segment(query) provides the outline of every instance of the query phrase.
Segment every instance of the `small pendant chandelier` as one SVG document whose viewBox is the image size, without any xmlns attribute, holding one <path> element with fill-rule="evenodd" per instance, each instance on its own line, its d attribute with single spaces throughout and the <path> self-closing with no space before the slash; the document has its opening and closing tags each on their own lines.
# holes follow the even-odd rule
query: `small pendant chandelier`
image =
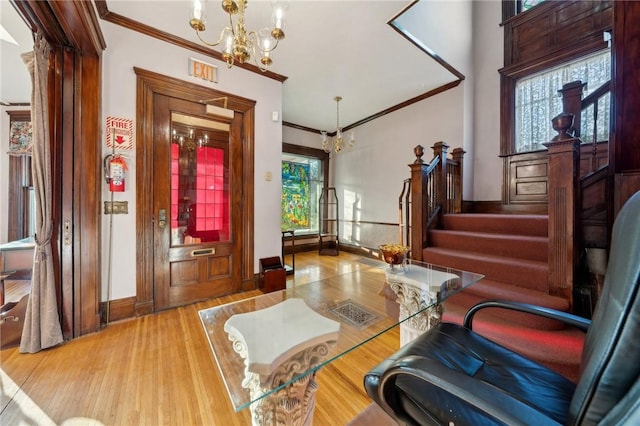
<svg viewBox="0 0 640 426">
<path fill-rule="evenodd" d="M 265 71 L 272 62 L 270 55 L 276 48 L 280 40 L 284 39 L 285 13 L 288 8 L 288 0 L 271 2 L 273 8 L 271 22 L 271 28 L 264 28 L 257 31 L 248 31 L 245 27 L 245 11 L 247 7 L 248 0 L 221 0 L 222 9 L 229 15 L 229 25 L 222 29 L 219 40 L 213 43 L 205 41 L 201 36 L 201 32 L 205 31 L 205 0 L 193 0 L 189 23 L 196 33 L 201 42 L 208 46 L 214 47 L 221 45 L 223 59 L 227 62 L 228 68 L 232 67 L 236 61 L 242 64 L 249 61 L 253 58 L 255 64 L 261 71 Z M 259 53 L 261 62 L 256 59 Z M 235 23 L 234 16 L 238 16 Z"/>
<path fill-rule="evenodd" d="M 330 137 L 326 131 L 321 131 L 322 139 L 322 149 L 327 153 L 334 152 L 338 153 L 345 149 L 348 151 L 352 150 L 355 144 L 355 134 L 352 130 L 349 136 L 349 140 L 345 147 L 345 143 L 342 130 L 339 123 L 339 103 L 342 99 L 341 95 L 333 98 L 336 102 L 336 128 L 334 137 Z"/>
</svg>

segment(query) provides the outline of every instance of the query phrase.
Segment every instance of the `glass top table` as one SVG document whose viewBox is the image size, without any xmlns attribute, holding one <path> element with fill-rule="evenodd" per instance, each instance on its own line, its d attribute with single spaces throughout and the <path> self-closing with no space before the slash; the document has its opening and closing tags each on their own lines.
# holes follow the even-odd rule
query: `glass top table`
<svg viewBox="0 0 640 426">
<path fill-rule="evenodd" d="M 227 304 L 201 310 L 199 315 L 234 408 L 238 411 L 248 407 L 260 400 L 314 375 L 321 367 L 401 324 L 408 323 L 437 306 L 448 297 L 480 280 L 482 275 L 410 260 L 404 267 L 392 269 L 384 262 L 373 261 L 353 272 Z M 389 302 L 399 304 L 400 309 L 389 309 Z"/>
</svg>

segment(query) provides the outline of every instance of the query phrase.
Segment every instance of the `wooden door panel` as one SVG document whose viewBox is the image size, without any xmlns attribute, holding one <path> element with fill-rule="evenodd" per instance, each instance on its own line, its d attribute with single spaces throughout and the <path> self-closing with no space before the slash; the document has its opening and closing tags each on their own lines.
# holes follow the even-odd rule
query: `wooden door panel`
<svg viewBox="0 0 640 426">
<path fill-rule="evenodd" d="M 222 278 L 227 278 L 231 277 L 231 261 L 230 256 L 220 256 L 218 257 L 210 257 L 198 259 L 176 261 L 170 263 L 170 272 L 171 276 L 170 287 L 175 287 L 185 285 L 198 284 L 204 282 L 210 282 L 218 280 Z"/>
<path fill-rule="evenodd" d="M 197 284 L 200 280 L 198 259 L 174 262 L 170 263 L 170 283 L 171 287 L 175 287 L 185 285 Z"/>
<path fill-rule="evenodd" d="M 231 261 L 230 257 L 211 257 L 207 259 L 207 271 L 208 279 L 213 279 L 216 277 L 231 276 Z"/>
<path fill-rule="evenodd" d="M 233 166 L 234 144 L 240 144 L 240 136 L 233 136 L 233 123 L 219 123 L 206 116 L 204 104 L 159 95 L 154 98 L 154 132 L 153 141 L 154 159 L 153 200 L 154 222 L 154 282 L 156 310 L 178 306 L 239 291 L 241 287 L 240 268 L 233 268 L 234 262 L 241 257 L 241 244 L 231 218 L 231 211 L 240 209 L 241 198 L 231 189 L 241 181 L 234 178 L 237 166 Z M 208 163 L 208 155 L 215 156 L 217 163 Z M 227 130 L 205 128 L 209 124 L 214 127 L 220 125 Z M 204 170 L 215 169 L 211 175 Z"/>
</svg>

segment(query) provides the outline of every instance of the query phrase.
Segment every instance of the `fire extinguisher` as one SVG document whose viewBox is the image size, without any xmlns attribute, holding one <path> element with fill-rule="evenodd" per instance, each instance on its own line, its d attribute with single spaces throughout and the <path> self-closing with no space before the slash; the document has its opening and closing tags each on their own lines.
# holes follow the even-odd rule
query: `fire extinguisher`
<svg viewBox="0 0 640 426">
<path fill-rule="evenodd" d="M 105 179 L 109 186 L 109 190 L 112 192 L 125 192 L 125 172 L 127 169 L 126 161 L 120 154 L 109 154 L 104 159 L 104 167 Z"/>
</svg>

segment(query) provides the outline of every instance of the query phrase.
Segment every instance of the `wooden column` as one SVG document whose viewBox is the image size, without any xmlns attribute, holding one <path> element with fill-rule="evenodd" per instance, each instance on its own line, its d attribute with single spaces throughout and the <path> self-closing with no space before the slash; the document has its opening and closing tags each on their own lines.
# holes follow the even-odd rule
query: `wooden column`
<svg viewBox="0 0 640 426">
<path fill-rule="evenodd" d="M 548 148 L 549 162 L 548 187 L 549 199 L 548 207 L 549 215 L 549 251 L 548 255 L 549 267 L 549 294 L 568 299 L 572 304 L 572 293 L 574 278 L 574 272 L 579 253 L 576 230 L 577 230 L 578 206 L 580 205 L 578 188 L 579 182 L 579 159 L 580 139 L 572 137 L 568 132 L 573 124 L 573 114 L 563 113 L 552 120 L 554 129 L 560 133 L 551 142 L 543 144 Z"/>
<path fill-rule="evenodd" d="M 424 172 L 426 165 L 422 159 L 424 152 L 424 147 L 418 144 L 414 149 L 414 153 L 417 157 L 413 164 L 409 164 L 411 171 L 411 191 L 410 195 L 411 199 L 411 235 L 409 243 L 411 248 L 410 257 L 415 260 L 423 261 L 422 248 L 426 246 L 427 242 L 428 219 L 427 206 L 424 189 L 426 184 L 426 175 Z"/>
</svg>

